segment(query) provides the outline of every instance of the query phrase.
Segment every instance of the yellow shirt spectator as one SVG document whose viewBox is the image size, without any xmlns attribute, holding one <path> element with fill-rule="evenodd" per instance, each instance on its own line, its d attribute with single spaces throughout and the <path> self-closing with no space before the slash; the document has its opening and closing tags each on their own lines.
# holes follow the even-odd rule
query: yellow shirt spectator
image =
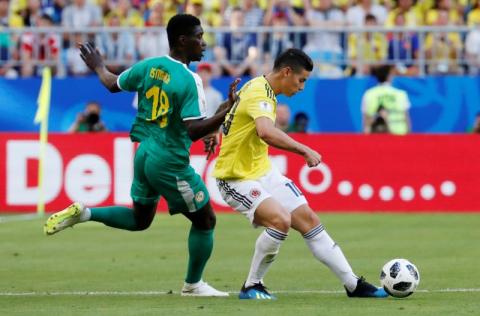
<svg viewBox="0 0 480 316">
<path fill-rule="evenodd" d="M 407 26 L 411 27 L 423 25 L 423 15 L 421 11 L 418 7 L 412 7 L 409 11 L 404 14 L 405 18 L 405 26 Z M 391 27 L 395 26 L 395 20 L 397 16 L 401 11 L 399 8 L 395 8 L 389 12 L 384 26 Z"/>
<path fill-rule="evenodd" d="M 476 8 L 469 12 L 469 13 L 467 17 L 467 25 L 470 27 L 472 27 L 480 24 L 480 8 Z"/>
<path fill-rule="evenodd" d="M 364 61 L 368 62 L 372 62 L 381 61 L 385 59 L 387 54 L 387 42 L 385 36 L 381 33 L 370 33 L 369 36 L 367 32 L 362 34 L 350 34 L 348 38 L 348 55 L 350 59 L 354 59 L 358 58 Z"/>
<path fill-rule="evenodd" d="M 427 11 L 425 18 L 425 24 L 428 25 L 435 25 L 436 21 L 438 20 L 439 12 L 441 10 L 435 9 L 431 9 Z M 451 9 L 450 11 L 449 9 L 449 20 L 450 24 L 461 24 L 462 22 L 462 18 L 457 10 L 455 10 Z"/>
</svg>

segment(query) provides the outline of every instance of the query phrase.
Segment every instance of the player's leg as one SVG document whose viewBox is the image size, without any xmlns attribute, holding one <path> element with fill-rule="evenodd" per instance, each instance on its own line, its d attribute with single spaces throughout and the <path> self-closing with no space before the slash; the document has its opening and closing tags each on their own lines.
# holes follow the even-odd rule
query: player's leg
<svg viewBox="0 0 480 316">
<path fill-rule="evenodd" d="M 280 246 L 287 236 L 290 225 L 290 216 L 281 206 L 278 202 L 274 200 L 258 181 L 231 181 L 217 180 L 217 184 L 222 197 L 232 208 L 246 216 L 254 226 L 262 226 L 266 228 L 257 239 L 248 277 L 238 296 L 242 299 L 270 299 L 275 298 L 267 292 L 263 284 L 263 279 L 269 268 L 275 259 L 279 251 Z"/>
<path fill-rule="evenodd" d="M 186 283 L 190 284 L 194 284 L 198 282 L 202 279 L 203 272 L 212 252 L 214 243 L 214 230 L 216 222 L 216 218 L 210 203 L 207 203 L 200 209 L 192 213 L 181 213 L 190 220 L 192 224 L 189 232 L 188 243 L 189 259 L 187 273 L 185 280 Z"/>
<path fill-rule="evenodd" d="M 277 256 L 282 243 L 287 237 L 291 222 L 290 215 L 274 198 L 270 197 L 260 203 L 256 209 L 254 215 L 253 224 L 259 226 L 265 227 L 265 229 L 259 236 L 256 241 L 254 255 L 252 259 L 248 277 L 242 290 L 248 296 L 246 289 L 253 288 L 259 289 L 269 296 L 271 296 L 263 287 L 263 279 L 269 269 Z"/>
<path fill-rule="evenodd" d="M 307 245 L 312 253 L 318 260 L 326 265 L 339 279 L 344 284 L 348 297 L 387 297 L 387 293 L 382 288 L 378 288 L 365 281 L 364 278 L 358 278 L 354 273 L 351 267 L 338 244 L 334 242 L 320 222 L 319 218 L 307 204 L 303 204 L 295 209 L 292 213 L 292 228 L 301 233 Z"/>
<path fill-rule="evenodd" d="M 301 233 L 308 247 L 317 260 L 325 264 L 340 280 L 349 291 L 353 291 L 357 285 L 358 277 L 353 273 L 352 269 L 338 244 L 332 240 L 317 216 L 306 203 L 295 209 L 292 213 L 292 228 Z"/>
<path fill-rule="evenodd" d="M 169 210 L 171 214 L 181 213 L 193 223 L 190 228 L 188 240 L 188 251 L 189 255 L 187 272 L 184 285 L 181 292 L 183 296 L 228 296 L 227 292 L 219 291 L 209 285 L 202 280 L 203 272 L 212 252 L 214 241 L 214 230 L 216 222 L 216 218 L 209 201 L 208 191 L 200 176 L 196 174 L 193 168 L 189 166 L 183 170 L 172 172 L 166 172 L 160 177 L 156 179 L 152 179 L 160 189 L 160 193 L 167 201 Z"/>
<path fill-rule="evenodd" d="M 81 202 L 76 202 L 65 209 L 50 216 L 44 226 L 44 232 L 48 235 L 54 234 L 68 227 L 72 227 L 76 224 L 88 221 L 95 221 L 103 223 L 108 226 L 120 229 L 135 231 L 142 230 L 148 228 L 155 214 L 158 198 L 158 194 L 150 185 L 145 175 L 145 166 L 147 158 L 144 146 L 140 146 L 135 155 L 134 166 L 134 179 L 132 183 L 131 194 L 134 201 L 132 209 L 124 206 L 114 206 L 91 208 L 87 208 Z"/>
</svg>

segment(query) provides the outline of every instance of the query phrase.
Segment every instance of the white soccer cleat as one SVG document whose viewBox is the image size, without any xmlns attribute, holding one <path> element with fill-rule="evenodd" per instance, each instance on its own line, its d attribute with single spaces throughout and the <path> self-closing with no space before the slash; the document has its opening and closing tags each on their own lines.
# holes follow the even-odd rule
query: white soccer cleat
<svg viewBox="0 0 480 316">
<path fill-rule="evenodd" d="M 79 222 L 81 215 L 85 208 L 84 205 L 78 202 L 75 202 L 62 211 L 52 214 L 47 220 L 44 226 L 44 232 L 48 235 L 52 235 L 66 228 L 71 227 Z"/>
<path fill-rule="evenodd" d="M 207 283 L 202 280 L 198 282 L 193 284 L 186 283 L 185 282 L 181 292 L 181 296 L 188 296 L 209 297 L 225 297 L 229 296 L 229 293 L 227 292 L 218 291 Z"/>
</svg>

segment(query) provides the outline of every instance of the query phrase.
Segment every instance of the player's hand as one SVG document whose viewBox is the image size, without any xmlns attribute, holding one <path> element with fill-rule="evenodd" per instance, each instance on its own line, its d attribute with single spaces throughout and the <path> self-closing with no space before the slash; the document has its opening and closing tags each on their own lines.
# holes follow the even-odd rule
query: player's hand
<svg viewBox="0 0 480 316">
<path fill-rule="evenodd" d="M 79 43 L 77 44 L 80 50 L 80 56 L 88 67 L 94 72 L 96 68 L 103 67 L 104 65 L 103 59 L 100 53 L 97 48 L 95 48 L 94 44 L 90 43 L 91 42 L 88 42 L 84 43 Z"/>
<path fill-rule="evenodd" d="M 219 138 L 218 133 L 213 133 L 215 134 L 210 134 L 206 136 L 203 138 L 204 146 L 204 150 L 207 154 L 206 160 L 209 160 L 210 156 L 214 153 L 215 153 L 215 149 L 219 142 Z"/>
<path fill-rule="evenodd" d="M 236 94 L 237 87 L 239 83 L 242 80 L 239 78 L 237 78 L 230 84 L 229 89 L 228 99 L 230 107 L 232 107 L 235 102 L 237 101 L 238 97 L 237 92 Z"/>
<path fill-rule="evenodd" d="M 307 147 L 305 152 L 304 155 L 303 155 L 306 162 L 309 167 L 314 167 L 320 164 L 322 158 L 320 154 L 314 150 L 311 150 L 313 149 Z"/>
</svg>

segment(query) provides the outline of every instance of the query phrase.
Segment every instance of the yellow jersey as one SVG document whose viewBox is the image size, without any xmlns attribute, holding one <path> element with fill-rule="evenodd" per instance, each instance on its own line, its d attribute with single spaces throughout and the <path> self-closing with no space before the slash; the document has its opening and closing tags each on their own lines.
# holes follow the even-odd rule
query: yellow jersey
<svg viewBox="0 0 480 316">
<path fill-rule="evenodd" d="M 227 115 L 222 127 L 223 133 L 223 137 L 218 158 L 214 169 L 213 176 L 218 179 L 229 180 L 238 180 L 257 179 L 268 173 L 271 168 L 271 166 L 268 156 L 268 145 L 257 135 L 255 121 L 258 117 L 267 117 L 275 123 L 277 102 L 276 97 L 268 81 L 262 76 L 253 79 L 246 83 L 238 93 L 239 98 Z"/>
</svg>

